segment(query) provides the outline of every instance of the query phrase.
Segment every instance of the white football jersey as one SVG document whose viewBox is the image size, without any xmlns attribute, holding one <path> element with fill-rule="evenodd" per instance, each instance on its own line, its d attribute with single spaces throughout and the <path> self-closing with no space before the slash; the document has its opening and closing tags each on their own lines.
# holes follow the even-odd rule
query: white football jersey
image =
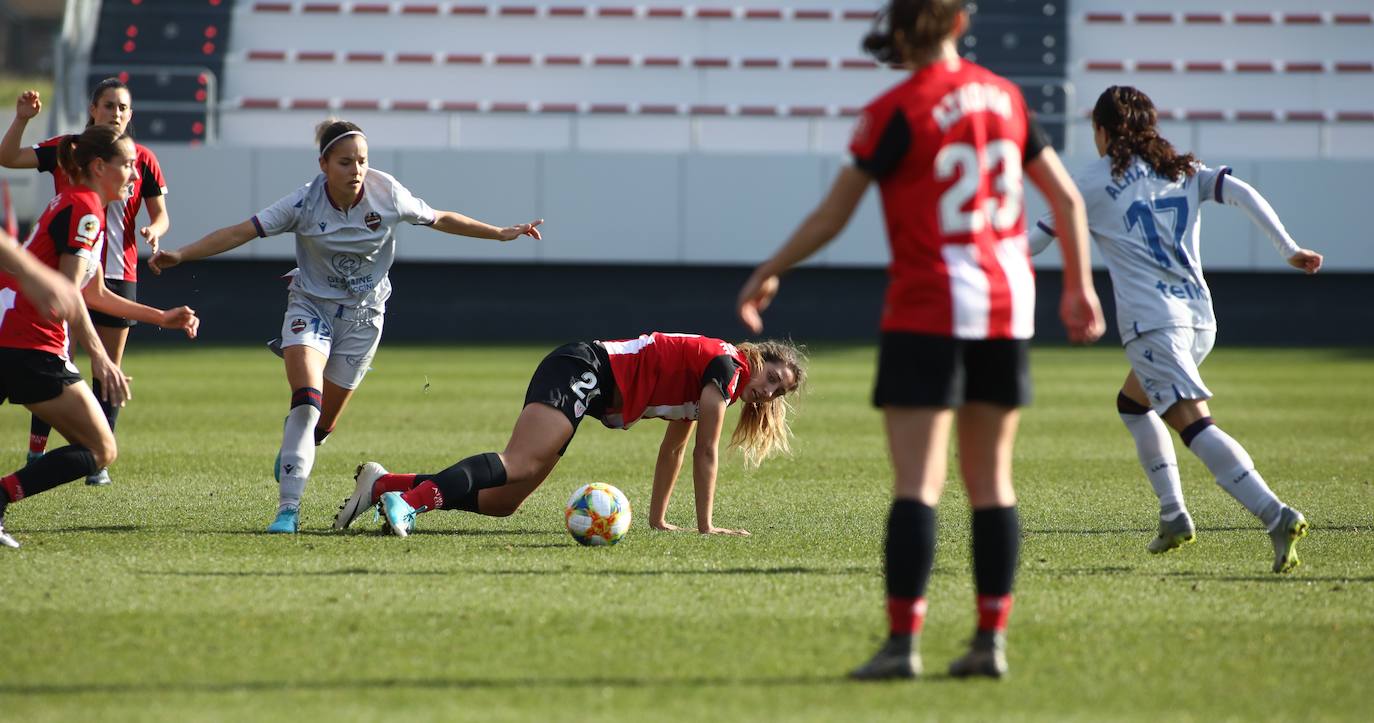
<svg viewBox="0 0 1374 723">
<path fill-rule="evenodd" d="M 1123 345 L 1147 330 L 1172 327 L 1217 328 L 1210 293 L 1203 275 L 1199 246 L 1202 202 L 1221 201 L 1221 179 L 1232 170 L 1227 167 L 1214 169 L 1199 165 L 1196 175 L 1175 181 L 1158 176 L 1148 164 L 1137 158 L 1120 178 L 1112 177 L 1110 156 L 1101 157 L 1073 175 L 1085 201 L 1089 230 L 1106 261 L 1114 289 L 1118 327 Z M 1041 230 L 1054 235 L 1053 220 L 1047 218 L 1040 221 Z"/>
<path fill-rule="evenodd" d="M 251 219 L 261 237 L 288 232 L 295 232 L 298 270 L 290 287 L 313 297 L 348 306 L 381 308 L 392 291 L 387 275 L 395 256 L 394 226 L 403 221 L 417 225 L 429 225 L 435 222 L 435 211 L 386 172 L 368 169 L 360 196 L 352 207 L 344 209 L 336 207 L 325 192 L 325 176 L 321 173 L 312 181 L 258 213 Z"/>
</svg>

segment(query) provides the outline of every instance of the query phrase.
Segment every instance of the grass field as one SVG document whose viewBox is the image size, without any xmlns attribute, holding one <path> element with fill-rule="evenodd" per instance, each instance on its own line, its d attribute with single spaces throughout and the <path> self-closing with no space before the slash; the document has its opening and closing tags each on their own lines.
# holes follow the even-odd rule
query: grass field
<svg viewBox="0 0 1374 723">
<path fill-rule="evenodd" d="M 1374 352 L 1219 349 L 1206 366 L 1217 421 L 1248 448 L 1275 492 L 1306 513 L 1314 531 L 1299 549 L 1305 564 L 1293 576 L 1272 576 L 1267 536 L 1184 449 L 1179 456 L 1199 543 L 1165 557 L 1144 554 L 1155 523 L 1155 501 L 1112 404 L 1125 364 L 1118 348 L 1036 350 L 1037 402 L 1024 416 L 1016 469 L 1025 539 L 1010 638 L 1011 677 L 1001 682 L 955 682 L 941 674 L 973 629 L 967 507 L 956 483 L 945 498 L 923 650 L 930 677 L 912 684 L 851 684 L 842 675 L 872 652 L 884 632 L 879 553 L 890 485 L 878 414 L 867 405 L 874 350 L 830 346 L 814 352 L 810 388 L 795 424 L 797 453 L 749 473 L 732 454 L 722 468 L 715 521 L 753 531 L 747 540 L 650 531 L 641 518 L 619 547 L 578 548 L 560 526 L 563 500 L 581 482 L 613 482 L 645 511 L 661 423 L 645 422 L 625 434 L 585 424 L 561 466 L 517 515 L 503 520 L 458 513 L 427 514 L 409 539 L 326 531 L 356 463 L 376 458 L 395 471 L 436 471 L 464 455 L 501 448 L 543 348 L 384 348 L 339 430 L 320 453 L 306 500 L 303 535 L 261 535 L 275 508 L 270 471 L 288 395 L 278 361 L 261 349 L 135 347 L 125 365 L 135 377 L 135 399 L 122 417 L 114 486 L 96 490 L 77 483 L 11 507 L 5 524 L 25 545 L 0 557 L 0 720 L 789 720 L 1031 719 L 1046 720 L 1369 719 L 1366 686 L 1374 652 Z M 5 406 L 0 425 L 7 470 L 21 460 L 28 415 Z M 692 524 L 690 476 L 681 483 L 669 520 Z"/>
</svg>

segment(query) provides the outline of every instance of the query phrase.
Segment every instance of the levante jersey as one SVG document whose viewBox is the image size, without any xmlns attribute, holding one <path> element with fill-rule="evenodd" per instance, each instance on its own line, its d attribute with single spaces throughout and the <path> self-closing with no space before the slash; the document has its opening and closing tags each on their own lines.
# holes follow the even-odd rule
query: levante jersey
<svg viewBox="0 0 1374 723">
<path fill-rule="evenodd" d="M 1022 168 L 1048 145 L 1016 85 L 973 63 L 958 61 L 925 66 L 869 104 L 859 118 L 850 147 L 856 166 L 878 181 L 891 253 L 889 280 L 881 323 L 882 330 L 940 335 L 966 339 L 1030 338 L 1033 334 L 1035 286 L 1027 249 L 1022 198 Z"/>
<path fill-rule="evenodd" d="M 138 249 L 137 216 L 145 198 L 167 195 L 166 181 L 156 156 L 146 147 L 135 143 L 138 177 L 134 183 L 135 189 L 126 200 L 110 202 L 105 214 L 105 245 L 99 254 L 104 266 L 106 279 L 137 281 Z M 39 143 L 33 147 L 38 160 L 38 171 L 52 173 L 55 193 L 60 193 L 71 185 L 67 175 L 58 168 L 57 147 L 60 141 L 70 136 L 58 136 Z"/>
<path fill-rule="evenodd" d="M 82 185 L 66 189 L 53 198 L 34 227 L 23 247 L 49 267 L 59 268 L 61 254 L 70 254 L 86 259 L 87 269 L 78 286 L 84 288 L 99 270 L 96 254 L 104 231 L 104 212 L 98 194 Z M 68 337 L 65 321 L 53 322 L 46 320 L 21 292 L 18 279 L 0 270 L 0 347 L 44 351 L 66 359 Z"/>
<path fill-rule="evenodd" d="M 1201 204 L 1210 201 L 1222 202 L 1223 179 L 1232 169 L 1225 167 L 1214 169 L 1199 165 L 1194 176 L 1173 180 L 1157 175 L 1151 166 L 1137 157 L 1120 177 L 1112 176 L 1110 156 L 1101 157 L 1073 175 L 1085 201 L 1090 233 L 1104 257 L 1112 280 L 1118 328 L 1123 344 L 1148 330 L 1172 327 L 1217 328 L 1209 289 L 1204 278 L 1200 254 Z M 1041 220 L 1041 229 L 1053 235 L 1053 220 Z"/>
<path fill-rule="evenodd" d="M 291 288 L 313 297 L 348 306 L 383 308 L 392 288 L 387 275 L 395 257 L 395 226 L 402 222 L 418 225 L 432 225 L 436 218 L 434 210 L 387 173 L 369 168 L 357 197 L 348 208 L 338 208 L 326 192 L 326 177 L 322 172 L 313 180 L 252 217 L 252 221 L 261 237 L 288 232 L 295 233 L 297 270 Z"/>
<path fill-rule="evenodd" d="M 634 339 L 599 342 L 607 352 L 621 400 L 620 409 L 608 409 L 602 418 L 603 425 L 612 428 L 627 428 L 641 418 L 659 418 L 671 420 L 697 420 L 702 389 L 709 384 L 717 387 L 729 405 L 737 400 L 749 381 L 750 371 L 746 357 L 733 345 L 718 339 L 695 335 L 653 332 Z"/>
</svg>

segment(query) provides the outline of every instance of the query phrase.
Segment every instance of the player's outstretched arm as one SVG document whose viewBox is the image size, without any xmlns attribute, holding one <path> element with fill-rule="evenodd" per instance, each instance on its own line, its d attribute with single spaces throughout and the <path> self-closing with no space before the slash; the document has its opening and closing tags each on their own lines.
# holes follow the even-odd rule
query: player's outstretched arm
<svg viewBox="0 0 1374 723">
<path fill-rule="evenodd" d="M 696 436 L 693 452 L 693 469 L 696 513 L 698 532 L 705 534 L 723 534 L 749 537 L 749 531 L 741 529 L 728 529 L 715 526 L 713 522 L 713 504 L 718 472 L 718 444 L 723 427 L 727 403 L 720 391 L 713 383 L 704 387 L 700 400 Z"/>
<path fill-rule="evenodd" d="M 1268 201 L 1254 188 L 1247 183 L 1228 174 L 1219 179 L 1221 197 L 1224 203 L 1242 210 L 1256 227 L 1260 228 L 1270 238 L 1276 249 L 1290 265 L 1309 274 L 1315 273 L 1322 267 L 1323 255 L 1301 247 L 1291 237 Z"/>
<path fill-rule="evenodd" d="M 22 293 L 48 321 L 73 320 L 77 315 L 85 313 L 78 290 L 70 280 L 42 263 L 34 256 L 18 246 L 8 234 L 0 229 L 0 266 L 17 278 Z"/>
<path fill-rule="evenodd" d="M 88 308 L 113 316 L 151 324 L 167 329 L 182 329 L 191 340 L 198 334 L 199 320 L 194 310 L 186 306 L 181 306 L 165 311 L 129 300 L 109 291 L 103 283 L 92 282 L 83 289 L 83 297 Z"/>
<path fill-rule="evenodd" d="M 143 237 L 150 248 L 151 252 L 155 254 L 159 249 L 160 239 L 168 233 L 170 225 L 170 220 L 166 205 L 165 197 L 161 195 L 145 198 L 145 205 L 149 218 L 149 224 L 140 228 L 139 232 Z"/>
<path fill-rule="evenodd" d="M 668 422 L 658 455 L 655 467 L 649 517 L 649 525 L 654 529 L 673 531 L 684 529 L 666 522 L 666 514 L 671 496 L 684 459 L 687 442 L 693 431 L 695 422 L 688 420 L 676 420 Z"/>
<path fill-rule="evenodd" d="M 542 238 L 538 228 L 545 220 L 539 219 L 526 223 L 503 227 L 497 227 L 453 211 L 435 211 L 435 221 L 430 227 L 446 233 L 470 237 L 497 240 L 504 242 L 512 240 L 522 235 L 529 235 L 537 240 Z"/>
<path fill-rule="evenodd" d="M 174 250 L 159 250 L 148 259 L 148 266 L 156 274 L 183 263 L 213 256 L 234 249 L 259 235 L 255 226 L 251 220 L 214 231 L 190 245 Z"/>
<path fill-rule="evenodd" d="M 0 166 L 8 168 L 36 168 L 38 164 L 37 155 L 33 149 L 22 147 L 22 137 L 26 129 L 28 121 L 37 115 L 41 109 L 41 100 L 37 91 L 27 90 L 20 95 L 16 103 L 16 114 L 9 128 L 0 142 Z"/>
<path fill-rule="evenodd" d="M 1077 343 L 1091 343 L 1101 337 L 1105 329 L 1104 319 L 1092 280 L 1090 262 L 1085 204 L 1074 183 L 1053 149 L 1047 147 L 1025 167 L 1026 174 L 1046 199 L 1056 220 L 1056 232 L 1059 238 L 1063 265 L 1063 291 L 1060 308 L 1060 316 L 1071 341 Z"/>
<path fill-rule="evenodd" d="M 768 307 L 780 286 L 778 277 L 822 248 L 844 229 L 872 179 L 867 174 L 852 165 L 840 170 L 826 197 L 808 216 L 774 255 L 756 268 L 739 292 L 737 299 L 737 313 L 741 321 L 755 334 L 763 332 L 761 313 Z"/>
</svg>

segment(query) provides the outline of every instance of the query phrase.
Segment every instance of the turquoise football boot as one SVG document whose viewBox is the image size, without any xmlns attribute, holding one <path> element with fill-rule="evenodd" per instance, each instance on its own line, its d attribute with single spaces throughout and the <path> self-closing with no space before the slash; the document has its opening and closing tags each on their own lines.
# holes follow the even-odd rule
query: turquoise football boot
<svg viewBox="0 0 1374 723">
<path fill-rule="evenodd" d="M 414 527 L 415 515 L 421 510 L 417 510 L 404 500 L 399 492 L 388 492 L 381 495 L 380 502 L 383 516 L 391 533 L 405 538 Z"/>
<path fill-rule="evenodd" d="M 280 509 L 272 523 L 267 528 L 266 532 L 276 534 L 294 534 L 298 531 L 299 525 L 299 512 L 298 508 L 288 507 Z"/>
</svg>

